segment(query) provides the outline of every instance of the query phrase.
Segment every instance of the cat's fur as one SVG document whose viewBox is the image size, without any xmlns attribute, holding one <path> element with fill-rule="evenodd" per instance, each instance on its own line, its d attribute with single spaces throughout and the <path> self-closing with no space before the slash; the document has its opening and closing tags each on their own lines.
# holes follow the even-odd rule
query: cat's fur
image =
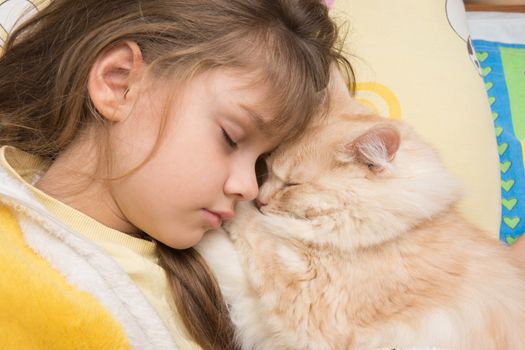
<svg viewBox="0 0 525 350">
<path fill-rule="evenodd" d="M 405 124 L 373 116 L 354 116 L 341 114 L 309 129 L 301 140 L 280 147 L 268 160 L 269 176 L 259 195 L 260 211 L 251 204 L 238 205 L 236 218 L 225 225 L 225 230 L 208 233 L 199 248 L 218 277 L 244 349 L 371 349 L 379 347 L 398 347 L 433 346 L 452 349 L 491 349 L 520 350 L 525 348 L 525 277 L 505 247 L 465 221 L 454 208 L 461 191 L 458 182 L 445 168 L 434 150 Z"/>
</svg>

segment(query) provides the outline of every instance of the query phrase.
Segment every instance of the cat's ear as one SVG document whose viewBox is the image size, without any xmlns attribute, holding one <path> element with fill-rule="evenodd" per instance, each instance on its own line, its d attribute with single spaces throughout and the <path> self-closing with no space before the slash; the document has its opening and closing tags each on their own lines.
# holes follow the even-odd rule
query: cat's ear
<svg viewBox="0 0 525 350">
<path fill-rule="evenodd" d="M 393 127 L 387 126 L 377 126 L 370 129 L 352 141 L 346 144 L 344 148 L 346 152 L 349 152 L 352 158 L 363 164 L 368 166 L 369 169 L 375 173 L 378 173 L 383 171 L 395 157 L 400 145 L 400 135 L 398 130 Z"/>
</svg>

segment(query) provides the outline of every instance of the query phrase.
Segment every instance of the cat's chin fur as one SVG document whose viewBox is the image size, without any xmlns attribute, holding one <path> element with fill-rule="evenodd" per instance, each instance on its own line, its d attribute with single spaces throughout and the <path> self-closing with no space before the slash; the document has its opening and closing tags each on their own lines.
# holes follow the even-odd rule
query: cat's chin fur
<svg viewBox="0 0 525 350">
<path fill-rule="evenodd" d="M 447 171 L 434 150 L 406 125 L 373 116 L 348 116 L 342 115 L 308 129 L 302 139 L 280 147 L 269 159 L 270 176 L 259 194 L 260 211 L 251 202 L 237 205 L 237 217 L 225 224 L 224 229 L 208 233 L 197 247 L 216 275 L 228 304 L 242 349 L 264 349 L 367 350 L 382 347 L 437 347 L 449 349 L 491 349 L 520 350 L 524 348 L 522 337 L 525 320 L 525 275 L 502 245 L 466 222 L 454 208 L 461 192 L 459 182 Z"/>
</svg>

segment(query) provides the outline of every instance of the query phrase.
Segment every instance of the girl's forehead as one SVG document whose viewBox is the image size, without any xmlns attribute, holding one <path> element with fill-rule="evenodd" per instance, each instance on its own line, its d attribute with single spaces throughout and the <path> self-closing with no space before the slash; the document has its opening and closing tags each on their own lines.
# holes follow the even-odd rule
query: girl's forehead
<svg viewBox="0 0 525 350">
<path fill-rule="evenodd" d="M 239 70 L 221 69 L 204 76 L 203 82 L 206 86 L 210 95 L 220 100 L 219 102 L 229 107 L 246 116 L 253 124 L 262 129 L 266 129 L 275 117 L 277 109 L 272 97 L 272 88 L 270 82 L 262 82 L 256 74 Z"/>
<path fill-rule="evenodd" d="M 188 93 L 192 95 L 190 99 L 199 103 L 211 103 L 212 108 L 216 108 L 222 112 L 241 116 L 260 131 L 275 140 L 283 139 L 292 132 L 295 124 L 293 116 L 286 116 L 281 113 L 283 109 L 283 94 L 276 91 L 270 80 L 265 77 L 262 70 L 257 71 L 235 68 L 220 67 L 203 71 L 193 76 L 183 84 L 174 84 L 184 89 L 179 97 L 188 98 Z"/>
<path fill-rule="evenodd" d="M 246 106 L 250 106 L 251 109 L 266 109 L 269 107 L 267 99 L 270 94 L 271 88 L 270 83 L 262 81 L 259 76 L 252 72 L 246 72 L 242 70 L 225 69 L 221 69 L 210 73 L 208 79 L 214 80 L 214 86 L 217 90 L 216 93 L 225 97 L 230 93 L 230 96 L 242 99 L 241 103 Z"/>
</svg>

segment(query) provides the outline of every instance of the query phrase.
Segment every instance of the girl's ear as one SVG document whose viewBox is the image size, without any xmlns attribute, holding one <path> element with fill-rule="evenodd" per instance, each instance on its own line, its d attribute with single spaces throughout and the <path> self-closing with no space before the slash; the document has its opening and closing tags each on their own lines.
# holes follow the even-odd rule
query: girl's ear
<svg viewBox="0 0 525 350">
<path fill-rule="evenodd" d="M 398 130 L 392 127 L 386 126 L 377 126 L 367 131 L 349 143 L 345 145 L 345 150 L 351 153 L 354 159 L 363 164 L 368 166 L 370 170 L 376 173 L 382 172 L 394 158 L 400 146 L 400 135 Z"/>
<path fill-rule="evenodd" d="M 144 65 L 141 50 L 135 42 L 125 41 L 111 48 L 99 56 L 91 68 L 88 79 L 88 91 L 92 102 L 97 110 L 102 116 L 111 121 L 119 121 L 126 117 L 130 112 L 134 102 L 134 97 L 137 95 L 138 85 Z"/>
</svg>

